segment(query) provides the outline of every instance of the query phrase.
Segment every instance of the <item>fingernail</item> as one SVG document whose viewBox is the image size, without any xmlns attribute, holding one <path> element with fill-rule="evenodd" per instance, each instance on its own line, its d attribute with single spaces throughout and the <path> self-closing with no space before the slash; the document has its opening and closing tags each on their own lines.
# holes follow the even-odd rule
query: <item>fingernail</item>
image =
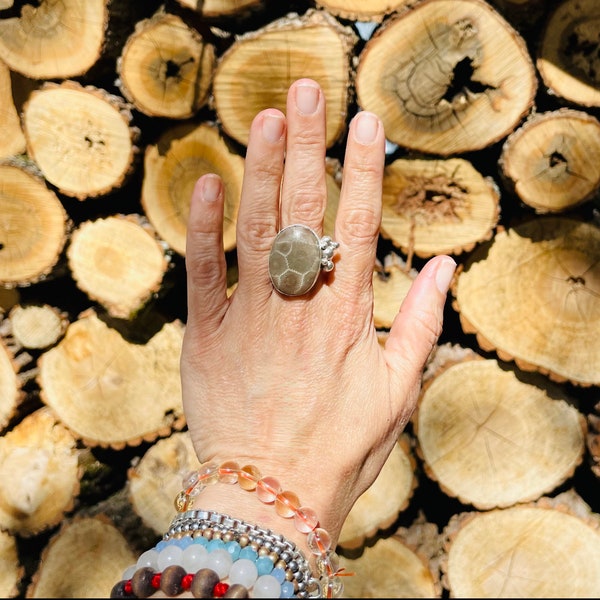
<svg viewBox="0 0 600 600">
<path fill-rule="evenodd" d="M 366 145 L 373 143 L 376 137 L 379 125 L 378 120 L 373 114 L 366 112 L 361 112 L 356 116 L 355 133 L 355 139 L 359 142 Z"/>
<path fill-rule="evenodd" d="M 446 295 L 450 286 L 456 267 L 456 262 L 450 257 L 444 257 L 446 258 L 439 263 L 435 276 L 436 286 L 442 294 Z"/>
<path fill-rule="evenodd" d="M 262 130 L 263 135 L 266 140 L 272 143 L 280 141 L 283 135 L 285 123 L 283 116 L 272 114 L 265 114 L 263 119 Z"/>
<path fill-rule="evenodd" d="M 202 199 L 207 202 L 213 202 L 217 200 L 221 191 L 221 181 L 219 177 L 211 174 L 204 177 L 202 184 Z"/>
<path fill-rule="evenodd" d="M 307 115 L 315 113 L 319 104 L 320 89 L 312 85 L 303 84 L 296 87 L 296 106 L 301 112 Z"/>
</svg>

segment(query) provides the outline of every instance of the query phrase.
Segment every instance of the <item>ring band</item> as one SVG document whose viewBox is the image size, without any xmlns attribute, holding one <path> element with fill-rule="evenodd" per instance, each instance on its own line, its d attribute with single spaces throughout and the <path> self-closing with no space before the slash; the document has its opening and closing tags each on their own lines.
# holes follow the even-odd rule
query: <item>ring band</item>
<svg viewBox="0 0 600 600">
<path fill-rule="evenodd" d="M 313 288 L 321 270 L 330 271 L 335 267 L 332 259 L 335 249 L 340 245 L 328 236 L 320 238 L 314 230 L 304 225 L 294 224 L 280 230 L 274 240 L 269 257 L 269 273 L 273 287 L 280 293 L 287 296 L 299 296 L 305 294 Z"/>
</svg>

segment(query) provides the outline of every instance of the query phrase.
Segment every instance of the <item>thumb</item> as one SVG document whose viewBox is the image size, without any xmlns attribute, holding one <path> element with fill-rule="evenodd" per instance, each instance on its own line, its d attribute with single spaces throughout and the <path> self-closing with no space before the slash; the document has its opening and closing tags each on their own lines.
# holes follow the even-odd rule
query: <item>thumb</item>
<svg viewBox="0 0 600 600">
<path fill-rule="evenodd" d="M 429 260 L 415 279 L 396 316 L 385 344 L 385 354 L 387 363 L 396 374 L 409 377 L 412 381 L 420 379 L 422 370 L 442 331 L 444 306 L 449 288 L 456 268 L 456 262 L 449 256 L 441 255 Z"/>
</svg>

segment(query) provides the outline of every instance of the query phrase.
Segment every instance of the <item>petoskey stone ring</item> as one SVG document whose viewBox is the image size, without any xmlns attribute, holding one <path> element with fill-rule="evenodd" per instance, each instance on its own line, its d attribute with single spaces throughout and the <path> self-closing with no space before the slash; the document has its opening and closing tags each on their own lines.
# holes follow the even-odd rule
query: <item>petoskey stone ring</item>
<svg viewBox="0 0 600 600">
<path fill-rule="evenodd" d="M 332 259 L 334 251 L 340 245 L 328 236 L 320 238 L 314 230 L 307 226 L 298 224 L 294 224 L 280 230 L 274 240 L 269 257 L 269 274 L 274 288 L 283 295 L 290 296 L 299 296 L 307 293 L 315 284 L 321 270 L 330 271 L 335 267 Z"/>
</svg>

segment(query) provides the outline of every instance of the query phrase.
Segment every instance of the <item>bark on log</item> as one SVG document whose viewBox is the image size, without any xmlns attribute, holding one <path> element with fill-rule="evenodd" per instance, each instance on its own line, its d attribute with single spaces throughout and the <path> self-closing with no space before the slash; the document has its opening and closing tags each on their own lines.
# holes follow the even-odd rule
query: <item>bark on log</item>
<svg viewBox="0 0 600 600">
<path fill-rule="evenodd" d="M 594 197 L 600 186 L 600 123 L 594 116 L 579 110 L 562 109 L 535 114 L 505 140 L 499 162 L 503 175 L 508 181 L 508 188 L 513 189 L 520 199 L 539 213 L 556 213 L 568 210 Z"/>
<path fill-rule="evenodd" d="M 135 144 L 140 131 L 131 124 L 132 117 L 129 105 L 121 98 L 102 89 L 92 86 L 84 87 L 73 81 L 66 81 L 59 84 L 47 82 L 41 88 L 31 93 L 23 109 L 23 121 L 28 153 L 37 164 L 48 182 L 57 187 L 61 193 L 81 200 L 106 194 L 123 185 L 133 168 L 133 161 L 137 151 Z"/>
<path fill-rule="evenodd" d="M 425 0 L 385 21 L 366 44 L 360 55 L 356 76 L 357 99 L 361 108 L 375 112 L 382 118 L 387 136 L 392 142 L 413 150 L 445 156 L 482 149 L 498 141 L 512 131 L 532 107 L 537 86 L 535 69 L 523 39 L 501 15 L 485 2 L 478 0 Z"/>
<path fill-rule="evenodd" d="M 238 37 L 233 45 L 220 57 L 213 79 L 213 104 L 224 132 L 246 147 L 251 123 L 256 113 L 265 108 L 274 107 L 286 112 L 286 90 L 295 79 L 309 77 L 319 82 L 327 99 L 326 113 L 327 117 L 326 144 L 329 148 L 345 133 L 351 77 L 351 52 L 358 39 L 352 29 L 343 26 L 324 11 L 309 10 L 303 15 L 290 15 L 272 22 L 265 27 Z"/>
<path fill-rule="evenodd" d="M 600 384 L 600 341 L 597 334 L 600 326 L 600 230 L 593 224 L 567 218 L 541 217 L 496 234 L 491 243 L 478 247 L 468 258 L 456 280 L 454 306 L 459 313 L 461 323 L 465 333 L 475 333 L 479 344 L 484 351 L 495 350 L 501 360 L 514 360 L 522 370 L 538 370 L 558 382 L 570 381 L 576 385 L 587 386 Z"/>
<path fill-rule="evenodd" d="M 117 62 L 118 85 L 124 97 L 143 113 L 152 117 L 165 117 L 175 119 L 184 119 L 192 116 L 207 103 L 215 64 L 215 50 L 213 45 L 204 41 L 200 34 L 190 27 L 179 17 L 161 10 L 152 17 L 138 22 L 134 33 L 129 37 Z"/>
<path fill-rule="evenodd" d="M 550 93 L 556 94 L 566 100 L 584 107 L 600 107 L 600 55 L 598 51 L 598 33 L 600 25 L 600 6 L 596 0 L 565 0 L 557 5 L 552 12 L 544 29 L 538 52 L 537 67 L 542 78 Z"/>
<path fill-rule="evenodd" d="M 112 317 L 132 320 L 160 290 L 163 278 L 169 264 L 169 257 L 164 245 L 143 216 L 130 215 L 115 215 L 81 224 L 72 234 L 67 253 L 69 268 L 78 287 L 92 299 L 100 303 Z"/>
<path fill-rule="evenodd" d="M 230 150 L 216 126 L 211 123 L 202 123 L 196 126 L 185 124 L 168 129 L 155 144 L 146 146 L 141 201 L 145 214 L 163 240 L 178 254 L 185 255 L 185 248 L 190 199 L 195 183 L 200 176 L 210 172 L 220 175 L 223 179 L 225 200 L 223 231 L 223 243 L 225 251 L 233 249 L 236 243 L 236 223 L 243 176 L 244 158 Z"/>
<path fill-rule="evenodd" d="M 425 384 L 413 420 L 418 442 L 417 449 L 424 462 L 425 473 L 439 483 L 445 493 L 479 509 L 504 508 L 515 504 L 536 500 L 544 494 L 551 493 L 573 475 L 577 466 L 582 462 L 585 449 L 586 422 L 582 414 L 572 405 L 573 399 L 568 397 L 556 386 L 546 384 L 541 378 L 523 377 L 503 368 L 494 360 L 474 359 L 444 366 L 443 370 Z"/>
<path fill-rule="evenodd" d="M 53 348 L 47 351 L 38 359 L 39 369 L 38 381 L 42 400 L 53 409 L 64 424 L 86 445 L 122 449 L 127 445 L 138 446 L 143 440 L 151 442 L 185 426 L 181 401 L 179 364 L 183 327 L 179 322 L 168 323 L 145 344 L 133 344 L 124 339 L 117 331 L 107 327 L 91 309 L 68 327 L 65 337 Z"/>
<path fill-rule="evenodd" d="M 386 166 L 384 174 L 381 234 L 409 256 L 429 257 L 445 253 L 456 254 L 473 249 L 476 244 L 490 239 L 499 217 L 499 191 L 496 184 L 484 177 L 466 160 L 457 158 L 445 160 L 420 160 L 398 159 Z"/>
<path fill-rule="evenodd" d="M 42 178 L 31 173 L 29 169 L 9 164 L 0 165 L 0 285 L 7 287 L 26 286 L 37 282 L 52 274 L 59 261 L 71 224 L 70 220 L 60 200 L 52 190 L 48 189 Z"/>
</svg>

